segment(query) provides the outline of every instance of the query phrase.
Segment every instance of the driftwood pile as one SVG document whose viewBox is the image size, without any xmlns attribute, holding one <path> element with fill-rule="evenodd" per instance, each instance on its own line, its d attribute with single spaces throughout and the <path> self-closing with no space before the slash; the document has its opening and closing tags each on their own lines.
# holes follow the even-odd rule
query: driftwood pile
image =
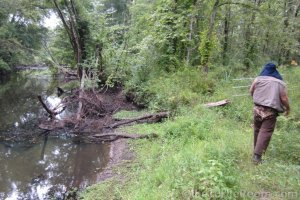
<svg viewBox="0 0 300 200">
<path fill-rule="evenodd" d="M 147 135 L 133 134 L 115 133 L 114 129 L 119 127 L 136 123 L 154 123 L 162 121 L 162 119 L 169 117 L 170 113 L 168 112 L 162 112 L 147 114 L 134 118 L 119 120 L 114 119 L 113 116 L 118 110 L 133 110 L 138 108 L 131 102 L 128 102 L 121 88 L 110 91 L 106 90 L 97 92 L 93 90 L 85 91 L 81 89 L 74 92 L 65 92 L 60 88 L 58 88 L 58 94 L 66 94 L 61 103 L 61 104 L 51 109 L 44 101 L 41 96 L 37 96 L 42 106 L 49 115 L 47 119 L 43 120 L 39 125 L 40 128 L 49 131 L 55 131 L 60 129 L 64 129 L 67 132 L 75 134 L 77 142 L 107 142 L 114 141 L 121 138 L 139 139 L 142 138 L 154 138 L 158 136 L 154 134 Z M 227 100 L 221 100 L 223 101 L 213 102 L 203 105 L 207 108 L 226 105 L 231 102 Z M 73 107 L 73 112 L 67 116 L 60 120 L 57 116 L 59 115 L 64 111 L 68 109 L 68 107 Z"/>
<path fill-rule="evenodd" d="M 39 101 L 49 116 L 39 124 L 39 128 L 50 131 L 57 131 L 61 129 L 66 130 L 64 131 L 77 135 L 74 139 L 75 142 L 83 142 L 88 143 L 92 142 L 96 143 L 103 142 L 110 142 L 122 138 L 134 139 L 149 138 L 154 138 L 158 136 L 154 134 L 147 135 L 143 134 L 135 134 L 115 133 L 114 129 L 119 127 L 136 123 L 156 123 L 169 116 L 169 112 L 162 112 L 147 114 L 139 117 L 121 120 L 117 120 L 113 118 L 113 114 L 122 109 L 130 110 L 138 108 L 131 102 L 128 102 L 122 92 L 122 90 L 96 92 L 91 90 L 89 91 L 76 91 L 67 96 L 64 97 L 61 104 L 52 109 L 47 104 L 42 98 L 41 96 L 38 96 Z M 71 106 L 76 111 L 61 120 L 58 116 Z M 64 93 L 63 89 L 58 88 L 59 93 Z M 74 105 L 79 105 L 74 108 Z"/>
</svg>

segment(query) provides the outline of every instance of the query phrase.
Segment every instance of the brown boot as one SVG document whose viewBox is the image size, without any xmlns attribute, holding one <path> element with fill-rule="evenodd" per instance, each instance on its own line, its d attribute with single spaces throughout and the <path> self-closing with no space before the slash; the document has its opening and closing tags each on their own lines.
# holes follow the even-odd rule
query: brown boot
<svg viewBox="0 0 300 200">
<path fill-rule="evenodd" d="M 252 160 L 255 165 L 257 165 L 262 163 L 262 160 L 261 155 L 255 154 L 254 153 Z"/>
</svg>

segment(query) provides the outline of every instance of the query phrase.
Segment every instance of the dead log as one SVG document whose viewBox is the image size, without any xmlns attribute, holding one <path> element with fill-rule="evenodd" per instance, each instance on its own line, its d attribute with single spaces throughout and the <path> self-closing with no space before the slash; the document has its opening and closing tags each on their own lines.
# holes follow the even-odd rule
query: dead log
<svg viewBox="0 0 300 200">
<path fill-rule="evenodd" d="M 47 112 L 48 114 L 49 112 L 50 117 L 53 119 L 55 116 L 54 111 L 53 111 L 49 108 L 47 106 L 42 99 L 41 95 L 36 96 L 38 97 L 38 99 L 42 105 L 43 107 Z"/>
<path fill-rule="evenodd" d="M 161 119 L 168 117 L 170 113 L 168 112 L 162 112 L 158 113 L 150 114 L 135 118 L 123 120 L 119 122 L 106 126 L 104 127 L 107 128 L 116 128 L 122 125 L 129 124 L 133 122 L 141 121 L 143 120 L 147 120 L 147 122 L 156 122 L 161 121 Z"/>
<path fill-rule="evenodd" d="M 50 116 L 51 119 L 54 119 L 56 114 L 55 113 L 54 111 L 47 107 L 47 106 L 42 99 L 42 98 L 39 94 L 38 96 L 38 100 L 39 100 L 43 107 L 47 112 Z"/>
<path fill-rule="evenodd" d="M 213 107 L 223 106 L 229 104 L 230 102 L 230 101 L 226 99 L 224 100 L 220 100 L 222 101 L 208 103 L 203 105 L 203 106 L 208 108 Z"/>
<path fill-rule="evenodd" d="M 61 110 L 56 112 L 57 111 L 53 111 L 56 109 L 53 110 L 49 108 L 48 107 L 43 100 L 41 96 L 41 95 L 36 96 L 38 97 L 38 99 L 42 105 L 42 106 L 47 112 L 50 116 L 51 119 L 54 119 L 56 115 L 60 114 L 61 113 L 65 110 L 66 107 L 64 106 Z"/>
<path fill-rule="evenodd" d="M 73 142 L 78 143 L 96 143 L 111 142 L 115 141 L 119 139 L 148 139 L 157 138 L 158 136 L 158 135 L 154 133 L 148 134 L 136 134 L 118 133 L 112 133 L 110 134 L 97 134 L 90 136 L 77 136 L 73 138 Z"/>
</svg>

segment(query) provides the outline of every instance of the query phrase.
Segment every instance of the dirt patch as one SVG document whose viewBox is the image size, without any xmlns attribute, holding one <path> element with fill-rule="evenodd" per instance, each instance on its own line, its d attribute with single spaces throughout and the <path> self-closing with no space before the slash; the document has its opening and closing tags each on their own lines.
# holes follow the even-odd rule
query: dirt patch
<svg viewBox="0 0 300 200">
<path fill-rule="evenodd" d="M 119 175 L 115 173 L 114 168 L 118 166 L 122 166 L 127 164 L 126 163 L 131 161 L 135 158 L 135 154 L 131 151 L 129 147 L 128 140 L 124 139 L 120 139 L 111 143 L 110 156 L 110 160 L 105 169 L 101 172 L 97 178 L 98 183 L 114 177 L 118 177 L 119 181 L 123 179 L 122 175 Z"/>
</svg>

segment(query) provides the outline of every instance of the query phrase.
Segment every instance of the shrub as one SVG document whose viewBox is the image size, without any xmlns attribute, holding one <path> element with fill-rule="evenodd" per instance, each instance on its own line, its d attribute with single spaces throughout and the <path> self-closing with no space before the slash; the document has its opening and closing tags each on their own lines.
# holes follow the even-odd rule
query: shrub
<svg viewBox="0 0 300 200">
<path fill-rule="evenodd" d="M 152 109 L 169 109 L 174 110 L 179 107 L 183 105 L 196 105 L 201 99 L 201 95 L 207 95 L 213 93 L 214 89 L 215 83 L 210 79 L 202 72 L 196 69 L 183 68 L 174 73 L 163 73 L 159 76 L 151 76 L 147 83 L 140 87 L 136 86 L 135 90 L 136 98 L 140 103 L 148 105 Z"/>
<path fill-rule="evenodd" d="M 7 63 L 0 58 L 0 72 L 2 70 L 6 71 L 10 71 L 11 69 Z"/>
</svg>

